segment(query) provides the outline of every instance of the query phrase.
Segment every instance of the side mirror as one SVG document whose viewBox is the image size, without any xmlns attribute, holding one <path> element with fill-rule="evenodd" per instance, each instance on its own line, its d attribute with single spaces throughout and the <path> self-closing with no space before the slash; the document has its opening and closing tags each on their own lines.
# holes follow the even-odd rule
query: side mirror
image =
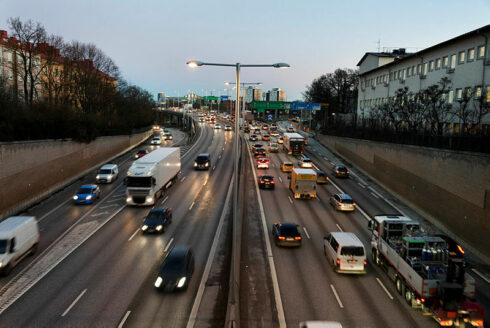
<svg viewBox="0 0 490 328">
<path fill-rule="evenodd" d="M 372 230 L 372 226 L 373 226 L 371 219 L 368 223 L 368 229 L 371 230 Z"/>
</svg>

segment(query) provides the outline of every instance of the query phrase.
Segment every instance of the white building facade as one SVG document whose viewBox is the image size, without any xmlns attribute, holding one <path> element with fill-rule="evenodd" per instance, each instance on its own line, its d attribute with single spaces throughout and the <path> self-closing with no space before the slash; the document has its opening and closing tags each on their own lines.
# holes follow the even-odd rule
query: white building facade
<svg viewBox="0 0 490 328">
<path fill-rule="evenodd" d="M 394 97 L 397 90 L 407 86 L 409 92 L 416 93 L 438 83 L 443 78 L 448 78 L 451 82 L 450 89 L 445 99 L 452 106 L 456 106 L 465 95 L 471 95 L 471 101 L 479 101 L 482 96 L 484 102 L 490 103 L 490 58 L 489 51 L 490 25 L 488 25 L 412 54 L 405 54 L 401 49 L 390 54 L 382 53 L 366 53 L 358 64 L 360 73 L 357 113 L 360 119 L 369 118 L 370 110 L 375 107 L 387 102 Z M 482 124 L 490 124 L 490 115 L 486 115 L 483 119 Z M 445 122 L 449 124 L 456 122 Z"/>
</svg>

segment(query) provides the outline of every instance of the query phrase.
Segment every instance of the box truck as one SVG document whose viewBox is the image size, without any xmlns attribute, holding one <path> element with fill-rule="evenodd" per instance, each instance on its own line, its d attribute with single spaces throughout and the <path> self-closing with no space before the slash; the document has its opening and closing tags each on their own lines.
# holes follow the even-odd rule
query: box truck
<svg viewBox="0 0 490 328">
<path fill-rule="evenodd" d="M 305 139 L 304 137 L 297 133 L 284 133 L 284 139 L 283 146 L 285 150 L 288 154 L 295 155 L 300 155 L 304 153 Z"/>
<path fill-rule="evenodd" d="M 156 200 L 160 197 L 163 191 L 170 186 L 177 177 L 181 169 L 180 152 L 180 148 L 176 147 L 171 147 L 167 148 L 160 148 L 153 151 L 149 154 L 135 161 L 129 169 L 125 180 L 126 186 L 126 201 L 128 205 L 136 205 L 143 206 L 154 205 Z"/>
<path fill-rule="evenodd" d="M 290 189 L 293 193 L 295 199 L 299 198 L 308 199 L 316 197 L 316 182 L 317 178 L 315 170 L 310 169 L 306 169 L 294 168 L 291 173 L 290 182 Z"/>
<path fill-rule="evenodd" d="M 2 275 L 6 275 L 11 271 L 13 267 L 29 254 L 33 254 L 36 250 L 39 242 L 40 236 L 36 218 L 32 216 L 14 216 L 6 219 L 0 223 L 0 268 Z"/>
</svg>

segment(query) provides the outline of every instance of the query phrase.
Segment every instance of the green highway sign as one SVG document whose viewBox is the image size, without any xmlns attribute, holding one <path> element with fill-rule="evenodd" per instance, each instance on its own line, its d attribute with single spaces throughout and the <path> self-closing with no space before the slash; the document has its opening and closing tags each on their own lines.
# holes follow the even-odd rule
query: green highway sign
<svg viewBox="0 0 490 328">
<path fill-rule="evenodd" d="M 215 96 L 204 96 L 203 99 L 206 100 L 217 101 L 219 98 Z"/>
</svg>

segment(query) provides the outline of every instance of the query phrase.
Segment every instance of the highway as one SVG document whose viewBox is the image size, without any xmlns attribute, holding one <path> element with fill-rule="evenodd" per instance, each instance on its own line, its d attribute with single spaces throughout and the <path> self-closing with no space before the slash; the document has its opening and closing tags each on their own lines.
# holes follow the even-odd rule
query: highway
<svg viewBox="0 0 490 328">
<path fill-rule="evenodd" d="M 80 246 L 67 255 L 35 284 L 16 301 L 5 309 L 3 304 L 0 327 L 30 326 L 64 327 L 68 326 L 113 327 L 120 325 L 143 327 L 149 326 L 183 327 L 187 324 L 202 273 L 224 205 L 232 173 L 231 146 L 232 133 L 203 126 L 199 141 L 182 157 L 182 168 L 178 182 L 161 197 L 158 206 L 169 206 L 173 211 L 173 223 L 163 235 L 142 235 L 140 231 L 142 220 L 149 208 L 126 207 L 122 179 L 110 185 L 102 186 L 102 199 L 90 206 L 75 206 L 68 200 L 78 186 L 73 186 L 55 196 L 37 209 L 41 222 L 42 243 L 35 262 L 26 261 L 15 269 L 8 278 L 2 278 L 3 285 L 7 285 L 2 296 L 10 295 L 23 277 L 27 276 L 49 258 L 62 252 L 59 248 L 69 248 L 80 242 L 72 232 L 82 235 L 94 232 Z M 170 294 L 158 293 L 153 289 L 154 278 L 166 252 L 176 245 L 189 245 L 193 247 L 196 260 L 196 270 L 186 293 Z M 208 171 L 194 171 L 193 162 L 196 155 L 202 152 L 212 153 L 212 168 Z M 132 161 L 135 151 L 120 159 L 120 172 L 125 173 Z M 76 227 L 63 236 L 69 227 L 75 223 Z M 92 181 L 93 176 L 84 179 Z"/>
</svg>

